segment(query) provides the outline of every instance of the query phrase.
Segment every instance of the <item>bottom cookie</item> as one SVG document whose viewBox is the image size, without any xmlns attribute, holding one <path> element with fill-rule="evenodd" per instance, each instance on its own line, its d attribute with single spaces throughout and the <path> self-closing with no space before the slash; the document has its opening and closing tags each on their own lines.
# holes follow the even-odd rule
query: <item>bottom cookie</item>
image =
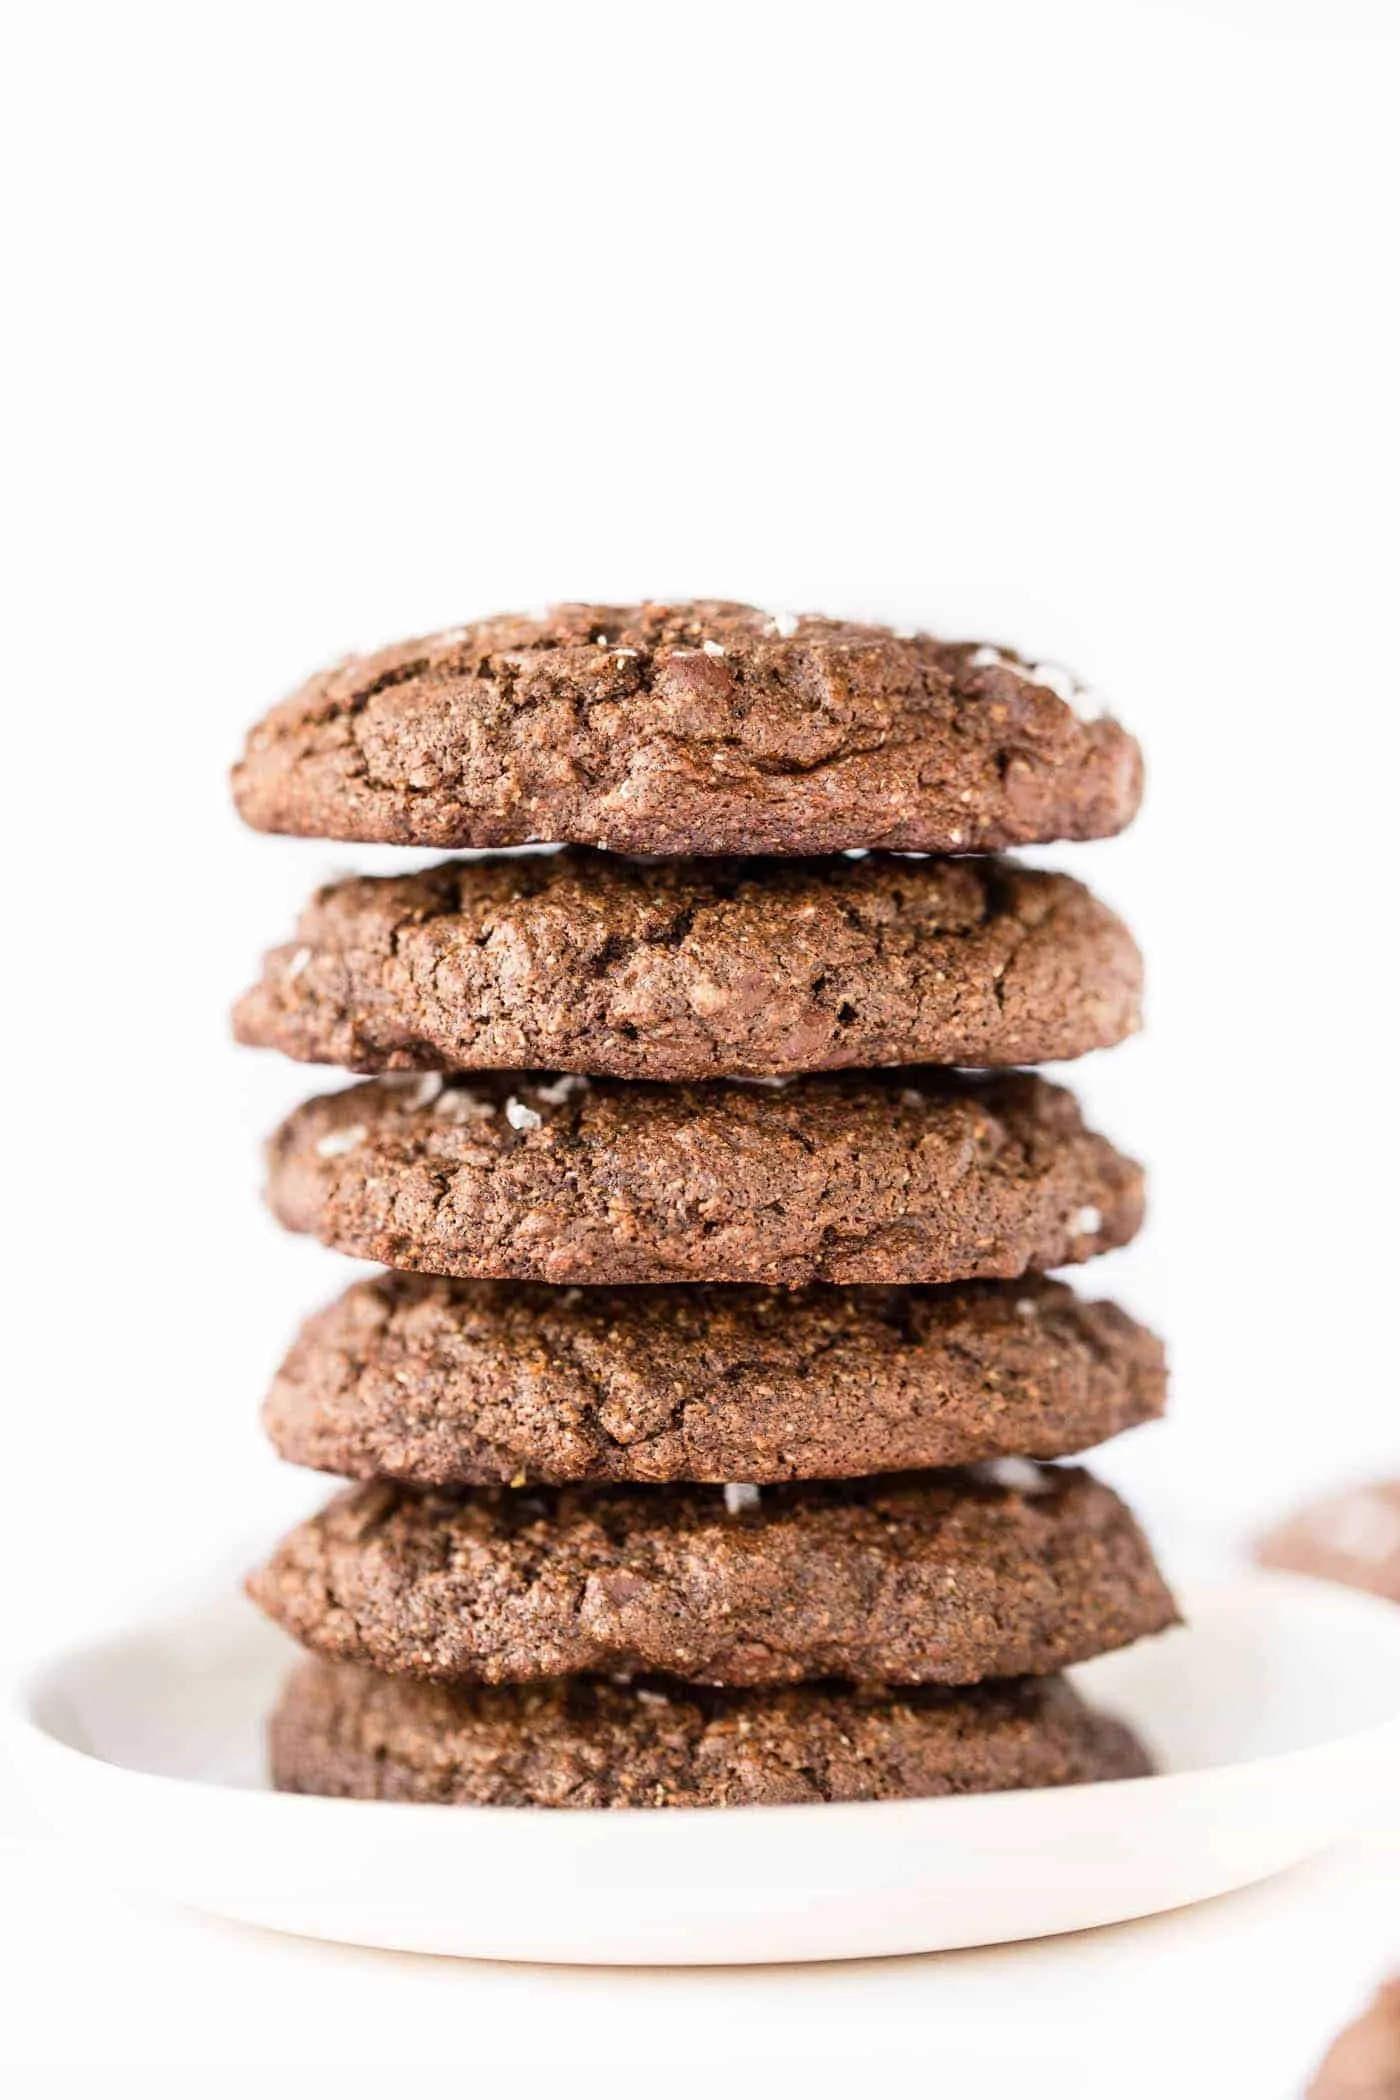
<svg viewBox="0 0 1400 2100">
<path fill-rule="evenodd" d="M 313 1659 L 298 1665 L 286 1683 L 269 1729 L 271 1777 L 282 1791 L 395 1801 L 558 1808 L 735 1806 L 906 1798 L 1062 1785 L 1142 1776 L 1152 1770 L 1146 1751 L 1126 1725 L 1092 1710 L 1064 1678 L 1007 1680 L 959 1690 L 863 1688 L 828 1684 L 759 1691 L 707 1691 L 657 1678 L 628 1684 L 585 1678 L 503 1687 L 451 1686 L 385 1677 L 361 1668 Z"/>
</svg>

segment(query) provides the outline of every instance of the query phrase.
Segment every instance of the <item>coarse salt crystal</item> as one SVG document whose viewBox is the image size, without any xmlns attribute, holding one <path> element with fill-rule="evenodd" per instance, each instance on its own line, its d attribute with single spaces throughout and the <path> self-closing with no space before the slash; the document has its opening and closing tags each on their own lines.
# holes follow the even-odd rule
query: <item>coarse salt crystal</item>
<svg viewBox="0 0 1400 2100">
<path fill-rule="evenodd" d="M 717 658 L 725 656 L 726 652 L 722 645 L 710 639 L 703 639 L 701 646 L 703 653 L 708 656 Z"/>
<path fill-rule="evenodd" d="M 653 1689 L 638 1687 L 635 1692 L 635 1697 L 640 1704 L 655 1707 L 667 1707 L 670 1703 L 669 1698 L 664 1694 Z"/>
<path fill-rule="evenodd" d="M 1065 667 L 1049 662 L 1021 662 L 988 644 L 975 650 L 969 660 L 970 668 L 1006 668 L 1029 683 L 1047 688 L 1063 701 L 1074 706 L 1083 714 L 1095 709 L 1100 715 L 1106 711 L 1106 705 L 1101 696 Z"/>
<path fill-rule="evenodd" d="M 308 946 L 301 946 L 293 955 L 287 967 L 286 975 L 289 980 L 297 979 L 311 962 L 313 950 Z"/>
<path fill-rule="evenodd" d="M 487 1120 L 496 1113 L 495 1103 L 486 1098 L 463 1089 L 444 1087 L 432 1104 L 433 1115 L 452 1121 Z"/>
<path fill-rule="evenodd" d="M 800 623 L 798 616 L 784 612 L 775 612 L 768 615 L 769 626 L 779 638 L 788 639 L 795 635 Z"/>
<path fill-rule="evenodd" d="M 1070 1222 L 1072 1232 L 1077 1236 L 1097 1234 L 1101 1229 L 1103 1221 L 1100 1209 L 1092 1205 L 1085 1205 L 1075 1213 Z"/>
<path fill-rule="evenodd" d="M 320 1157 L 329 1159 L 348 1154 L 363 1142 L 367 1134 L 366 1126 L 358 1124 L 343 1129 L 329 1132 L 316 1142 L 315 1151 Z"/>
<path fill-rule="evenodd" d="M 529 1107 L 513 1095 L 506 1102 L 505 1111 L 508 1123 L 517 1131 L 526 1131 L 542 1127 L 543 1119 L 539 1112 Z"/>
<path fill-rule="evenodd" d="M 1034 1318 L 1038 1310 L 1037 1301 L 1032 1298 L 1020 1298 L 1015 1303 L 1015 1310 L 1018 1316 L 1024 1319 Z"/>
<path fill-rule="evenodd" d="M 564 1074 L 553 1082 L 537 1085 L 535 1091 L 538 1098 L 551 1106 L 561 1106 L 575 1093 L 587 1090 L 590 1083 L 587 1077 L 579 1074 Z"/>
<path fill-rule="evenodd" d="M 1086 690 L 1070 671 L 1058 665 L 1037 663 L 1024 673 L 1033 683 L 1047 688 L 1068 703 L 1078 700 Z"/>
<path fill-rule="evenodd" d="M 726 1513 L 732 1516 L 759 1507 L 761 1499 L 761 1491 L 758 1485 L 751 1483 L 726 1483 L 723 1490 Z"/>
<path fill-rule="evenodd" d="M 984 1477 L 999 1487 L 1027 1494 L 1045 1493 L 1053 1483 L 1045 1470 L 1024 1458 L 1010 1456 L 992 1460 L 986 1463 Z"/>
</svg>

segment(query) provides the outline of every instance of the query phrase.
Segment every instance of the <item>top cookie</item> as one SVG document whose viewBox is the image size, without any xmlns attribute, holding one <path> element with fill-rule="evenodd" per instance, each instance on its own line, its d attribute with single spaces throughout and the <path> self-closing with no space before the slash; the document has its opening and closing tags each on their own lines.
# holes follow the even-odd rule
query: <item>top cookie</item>
<svg viewBox="0 0 1400 2100">
<path fill-rule="evenodd" d="M 1115 834 L 1134 816 L 1143 777 L 1138 745 L 1114 720 L 1076 714 L 1092 698 L 1062 672 L 989 647 L 717 601 L 631 606 L 559 605 L 542 614 L 502 616 L 349 660 L 310 679 L 254 728 L 232 782 L 242 817 L 261 831 L 426 847 L 496 847 L 551 840 L 653 854 L 816 853 L 872 846 L 949 854 Z"/>
</svg>

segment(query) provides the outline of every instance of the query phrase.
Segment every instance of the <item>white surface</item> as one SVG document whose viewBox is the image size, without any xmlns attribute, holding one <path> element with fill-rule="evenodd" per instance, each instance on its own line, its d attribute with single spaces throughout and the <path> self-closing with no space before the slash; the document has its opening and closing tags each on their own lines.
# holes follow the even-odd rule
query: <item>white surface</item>
<svg viewBox="0 0 1400 2100">
<path fill-rule="evenodd" d="M 714 591 L 1005 636 L 1108 687 L 1150 754 L 1150 807 L 1126 840 L 1057 855 L 1129 913 L 1151 958 L 1150 1035 L 1075 1075 L 1094 1113 L 1153 1168 L 1153 1229 L 1100 1274 L 1170 1335 L 1177 1374 L 1173 1419 L 1103 1455 L 1154 1522 L 1231 1532 L 1325 1480 L 1393 1465 L 1393 1117 L 1377 1114 L 1370 1063 L 1391 1041 L 1397 435 L 1393 0 L 1036 0 L 562 7 L 248 3 L 234 10 L 132 2 L 11 11 L 0 142 L 14 222 L 6 245 L 4 618 L 8 1017 L 9 1304 L 1 1643 L 33 1653 L 201 1571 L 264 1513 L 268 1537 L 322 1486 L 275 1466 L 256 1432 L 255 1399 L 296 1316 L 341 1286 L 343 1264 L 275 1233 L 256 1207 L 256 1139 L 308 1077 L 226 1045 L 225 1004 L 326 865 L 391 857 L 244 837 L 225 808 L 222 771 L 250 717 L 305 670 L 346 648 L 559 594 Z M 792 2052 L 959 2068 L 976 2097 L 1025 2092 L 1024 2061 L 1053 2057 L 1117 2094 L 1172 2066 L 1185 2090 L 1276 2096 L 1397 1948 L 1391 1855 L 1310 1871 L 1201 1913 L 1039 1949 L 743 1980 L 544 1976 L 334 1952 L 101 1899 L 21 1830 L 0 1886 L 1 2060 L 190 2064 L 336 2061 L 472 2063 L 603 2056 L 624 2032 L 647 2072 L 714 2038 L 726 2077 Z"/>
<path fill-rule="evenodd" d="M 1148 1033 L 1074 1073 L 1092 1114 L 1152 1169 L 1152 1224 L 1093 1284 L 1119 1292 L 1170 1336 L 1176 1373 L 1173 1417 L 1104 1455 L 1153 1518 L 1242 1525 L 1321 1481 L 1394 1462 L 1390 1363 L 1397 1119 L 1377 1113 L 1366 1061 L 1388 1043 L 1399 663 L 1393 630 L 1398 367 L 1391 198 L 1399 179 L 1395 39 L 1349 34 L 1365 15 L 1400 29 L 1393 6 L 1188 10 L 1138 0 L 979 0 L 978 6 L 123 7 L 20 10 L 20 62 L 3 69 L 0 152 L 25 200 L 11 262 L 4 851 L 17 864 L 7 920 L 18 1013 L 4 1034 L 28 1107 L 9 1119 L 6 1173 L 27 1188 L 6 1369 L 18 1390 L 61 1394 L 65 1498 L 83 1554 L 50 1555 L 41 1496 L 0 1537 L 18 1569 L 46 1560 L 13 1639 L 45 1645 L 203 1565 L 263 1513 L 269 1537 L 321 1492 L 277 1465 L 254 1420 L 269 1370 L 299 1314 L 342 1286 L 344 1265 L 260 1213 L 258 1141 L 285 1108 L 320 1081 L 272 1056 L 234 1051 L 226 1008 L 328 867 L 393 863 L 390 852 L 264 839 L 241 832 L 223 776 L 244 730 L 266 704 L 317 664 L 353 647 L 554 595 L 728 591 L 782 609 L 823 605 L 1002 637 L 1081 670 L 1114 699 L 1149 751 L 1150 797 L 1142 822 L 1122 840 L 1046 854 L 1090 879 L 1129 915 L 1150 958 Z M 31 1397 L 6 1430 L 11 1469 L 54 1478 L 52 1409 Z"/>
<path fill-rule="evenodd" d="M 262 1787 L 261 1727 L 294 1650 L 249 1608 L 220 1600 L 41 1667 L 11 1701 L 18 1767 L 52 1820 L 84 1848 L 96 1874 L 252 1925 L 415 1952 L 557 1962 L 750 1964 L 913 1953 L 1078 1931 L 1220 1895 L 1309 1858 L 1400 1794 L 1400 1611 L 1367 1597 L 1294 1578 L 1254 1576 L 1185 1597 L 1188 1626 L 1077 1671 L 1088 1696 L 1136 1725 L 1163 1765 L 1157 1776 L 1128 1782 L 939 1800 L 769 1809 L 541 1813 L 280 1797 Z"/>
</svg>

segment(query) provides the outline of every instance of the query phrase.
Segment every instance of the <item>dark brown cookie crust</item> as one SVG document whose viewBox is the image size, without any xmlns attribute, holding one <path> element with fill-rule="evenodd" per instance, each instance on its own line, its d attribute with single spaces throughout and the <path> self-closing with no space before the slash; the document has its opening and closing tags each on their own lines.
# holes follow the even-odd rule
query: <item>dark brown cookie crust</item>
<svg viewBox="0 0 1400 2100">
<path fill-rule="evenodd" d="M 303 1326 L 264 1403 L 263 1424 L 284 1459 L 350 1478 L 390 1478 L 425 1487 L 570 1482 L 770 1482 L 956 1466 L 1008 1454 L 1050 1459 L 1083 1450 L 1163 1411 L 1166 1380 L 1162 1344 L 1112 1303 L 1085 1303 L 1064 1285 L 1033 1276 L 1013 1283 L 776 1292 L 757 1287 L 683 1286 L 563 1291 L 546 1286 L 437 1279 L 391 1272 L 359 1282 Z"/>
<path fill-rule="evenodd" d="M 813 617 L 790 621 L 740 604 L 707 602 L 629 607 L 560 605 L 539 616 L 506 615 L 357 657 L 314 677 L 254 728 L 232 782 L 244 820 L 264 831 L 432 847 L 499 846 L 551 840 L 657 854 L 826 852 L 865 845 L 951 853 L 1110 835 L 1130 821 L 1142 795 L 1138 745 L 1112 719 L 1082 720 L 1057 692 L 1064 676 L 993 649 Z"/>
<path fill-rule="evenodd" d="M 292 1532 L 248 1585 L 257 1603 L 314 1653 L 395 1674 L 501 1684 L 586 1672 L 664 1672 L 697 1684 L 766 1685 L 835 1676 L 867 1681 L 964 1684 L 990 1677 L 1048 1674 L 1173 1623 L 1174 1607 L 1134 1518 L 1113 1492 L 1077 1468 L 1047 1471 L 1008 1461 L 1026 1487 L 950 1473 L 765 1488 L 754 1507 L 734 1511 L 718 1488 L 486 1489 L 431 1495 L 381 1482 L 351 1489 Z"/>
<path fill-rule="evenodd" d="M 438 1079 L 372 1081 L 308 1101 L 285 1121 L 269 1143 L 269 1201 L 281 1221 L 347 1253 L 415 1272 L 587 1284 L 679 1281 L 889 1283 L 1007 1277 L 1082 1260 L 1132 1239 L 1142 1219 L 1142 1171 L 1084 1126 L 1071 1094 L 1025 1073 L 968 1076 L 915 1067 L 905 1074 L 808 1077 L 774 1085 L 715 1082 L 672 1086 L 489 1073 L 439 1089 Z"/>
<path fill-rule="evenodd" d="M 1029 1679 L 952 1691 L 817 1686 L 761 1692 L 710 1692 L 664 1680 L 625 1687 L 586 1678 L 526 1687 L 471 1687 L 424 1684 L 312 1659 L 292 1672 L 269 1724 L 272 1782 L 284 1791 L 397 1801 L 560 1808 L 637 1808 L 766 1805 L 936 1796 L 1138 1777 L 1151 1770 L 1146 1752 L 1125 1725 L 1089 1708 L 1064 1678 Z"/>
<path fill-rule="evenodd" d="M 641 863 L 575 849 L 558 855 L 447 863 L 414 875 L 343 880 L 319 891 L 303 915 L 294 941 L 269 953 L 261 978 L 234 1010 L 239 1041 L 358 1071 L 536 1068 L 665 1080 L 924 1063 L 991 1066 L 1062 1060 L 1120 1041 L 1140 1024 L 1141 958 L 1124 924 L 1076 881 L 994 860 L 928 860 L 886 856 L 818 861 Z"/>
</svg>

